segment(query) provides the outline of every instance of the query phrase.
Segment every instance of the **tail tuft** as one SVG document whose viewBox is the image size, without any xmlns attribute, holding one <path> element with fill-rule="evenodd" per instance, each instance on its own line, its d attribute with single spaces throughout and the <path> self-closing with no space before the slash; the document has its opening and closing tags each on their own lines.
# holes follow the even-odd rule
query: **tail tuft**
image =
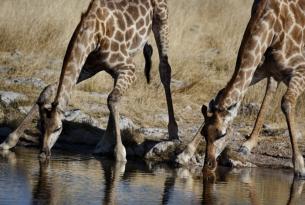
<svg viewBox="0 0 305 205">
<path fill-rule="evenodd" d="M 153 54 L 153 50 L 152 46 L 147 43 L 146 43 L 144 47 L 143 52 L 145 60 L 145 74 L 147 81 L 148 85 L 150 82 L 150 74 L 152 63 L 152 62 L 151 58 Z"/>
</svg>

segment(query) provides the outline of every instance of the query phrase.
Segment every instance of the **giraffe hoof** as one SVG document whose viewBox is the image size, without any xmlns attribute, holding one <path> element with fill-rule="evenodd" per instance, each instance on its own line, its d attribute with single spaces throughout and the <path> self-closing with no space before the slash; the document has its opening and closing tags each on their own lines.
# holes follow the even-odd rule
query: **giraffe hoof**
<svg viewBox="0 0 305 205">
<path fill-rule="evenodd" d="M 239 150 L 239 154 L 240 153 L 246 156 L 250 155 L 251 152 L 250 151 L 247 147 L 243 146 L 241 146 Z"/>
<path fill-rule="evenodd" d="M 0 145 L 0 150 L 9 150 L 10 148 L 8 144 L 7 143 L 3 143 L 1 144 Z"/>
<path fill-rule="evenodd" d="M 123 145 L 119 145 L 115 147 L 115 153 L 116 161 L 119 162 L 127 162 L 126 155 L 126 150 L 124 146 Z"/>
<path fill-rule="evenodd" d="M 187 165 L 191 158 L 189 155 L 183 152 L 184 153 L 179 154 L 175 160 L 176 163 L 182 165 Z"/>
</svg>

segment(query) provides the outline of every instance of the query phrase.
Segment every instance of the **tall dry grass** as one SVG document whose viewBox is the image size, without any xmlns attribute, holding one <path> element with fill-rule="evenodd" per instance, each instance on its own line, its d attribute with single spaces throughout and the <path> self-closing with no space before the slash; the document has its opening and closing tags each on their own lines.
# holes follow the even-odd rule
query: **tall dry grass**
<svg viewBox="0 0 305 205">
<path fill-rule="evenodd" d="M 235 60 L 242 36 L 249 18 L 252 0 L 168 0 L 170 11 L 170 59 L 173 70 L 173 78 L 184 81 L 190 85 L 187 89 L 178 91 L 173 93 L 176 112 L 180 120 L 201 120 L 200 115 L 194 115 L 181 112 L 188 104 L 192 107 L 194 113 L 199 113 L 200 105 L 207 102 L 218 90 L 224 86 L 231 76 L 234 69 Z M 31 63 L 18 62 L 14 64 L 17 68 L 19 64 L 26 64 L 19 70 L 18 75 L 31 75 L 26 73 L 34 69 L 36 73 L 42 68 L 48 64 L 50 59 L 62 60 L 70 37 L 80 18 L 80 14 L 89 4 L 90 0 L 51 0 L 0 0 L 0 52 L 4 52 L 17 50 L 33 56 Z M 162 86 L 157 72 L 158 60 L 155 51 L 153 70 L 153 81 L 152 85 L 146 85 L 142 69 L 144 64 L 142 55 L 137 56 L 136 60 L 138 67 L 138 79 L 122 102 L 122 112 L 143 124 L 143 117 L 157 113 L 166 113 L 166 104 Z M 78 90 L 103 92 L 110 91 L 112 85 L 111 78 L 105 74 L 99 74 L 92 79 L 78 86 Z M 251 88 L 245 99 L 246 102 L 260 102 L 263 96 L 264 82 L 254 88 Z M 77 106 L 81 107 L 85 99 L 81 98 L 82 94 L 76 92 L 72 101 Z M 279 106 L 274 106 L 268 119 L 276 121 L 278 117 Z M 148 122 L 146 123 L 157 126 L 158 122 Z M 279 105 L 280 94 L 278 95 L 276 104 Z M 60 69 L 61 64 L 56 64 L 56 69 Z M 54 78 L 45 81 L 51 81 L 59 78 Z M 2 57 L 1 64 L 5 61 Z M 99 102 L 103 105 L 107 102 Z M 150 42 L 154 41 L 152 36 Z"/>
</svg>

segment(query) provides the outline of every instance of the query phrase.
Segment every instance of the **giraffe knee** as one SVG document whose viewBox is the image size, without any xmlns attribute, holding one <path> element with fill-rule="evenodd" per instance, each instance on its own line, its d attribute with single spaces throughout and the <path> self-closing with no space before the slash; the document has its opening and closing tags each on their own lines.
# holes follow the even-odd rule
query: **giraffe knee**
<svg viewBox="0 0 305 205">
<path fill-rule="evenodd" d="M 109 109 L 111 110 L 113 109 L 113 105 L 114 107 L 119 101 L 121 97 L 121 94 L 119 90 L 118 89 L 114 89 L 110 94 L 108 97 L 107 102 Z"/>
<path fill-rule="evenodd" d="M 291 99 L 288 95 L 285 95 L 282 99 L 281 104 L 281 108 L 284 114 L 287 115 L 292 111 L 294 105 L 294 101 L 292 97 Z"/>
</svg>

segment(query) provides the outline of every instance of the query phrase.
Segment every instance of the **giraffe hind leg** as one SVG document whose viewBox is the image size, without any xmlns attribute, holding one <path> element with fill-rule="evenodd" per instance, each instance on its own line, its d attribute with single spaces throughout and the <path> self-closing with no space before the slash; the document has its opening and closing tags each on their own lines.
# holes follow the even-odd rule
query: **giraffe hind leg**
<svg viewBox="0 0 305 205">
<path fill-rule="evenodd" d="M 171 83 L 171 67 L 168 62 L 167 49 L 168 51 L 168 12 L 167 8 L 164 9 L 162 4 L 156 3 L 156 11 L 154 14 L 154 18 L 152 28 L 157 46 L 158 48 L 160 64 L 159 65 L 159 71 L 162 83 L 165 90 L 168 111 L 169 121 L 168 125 L 169 139 L 174 140 L 179 139 L 178 134 L 178 126 L 175 119 L 171 91 L 170 85 Z"/>
<path fill-rule="evenodd" d="M 152 62 L 151 58 L 153 54 L 153 50 L 152 46 L 147 43 L 146 43 L 144 47 L 143 52 L 145 60 L 145 74 L 148 85 L 150 82 L 150 78 L 151 80 L 150 74 L 152 63 Z"/>
<path fill-rule="evenodd" d="M 167 56 L 166 56 L 161 59 L 159 67 L 159 70 L 162 84 L 163 84 L 165 92 L 167 104 L 169 117 L 168 132 L 169 130 L 169 139 L 172 140 L 178 139 L 179 141 L 178 132 L 178 126 L 175 119 L 174 115 L 174 111 L 172 99 L 170 84 L 171 82 L 171 68 L 168 62 L 168 60 Z"/>
</svg>

